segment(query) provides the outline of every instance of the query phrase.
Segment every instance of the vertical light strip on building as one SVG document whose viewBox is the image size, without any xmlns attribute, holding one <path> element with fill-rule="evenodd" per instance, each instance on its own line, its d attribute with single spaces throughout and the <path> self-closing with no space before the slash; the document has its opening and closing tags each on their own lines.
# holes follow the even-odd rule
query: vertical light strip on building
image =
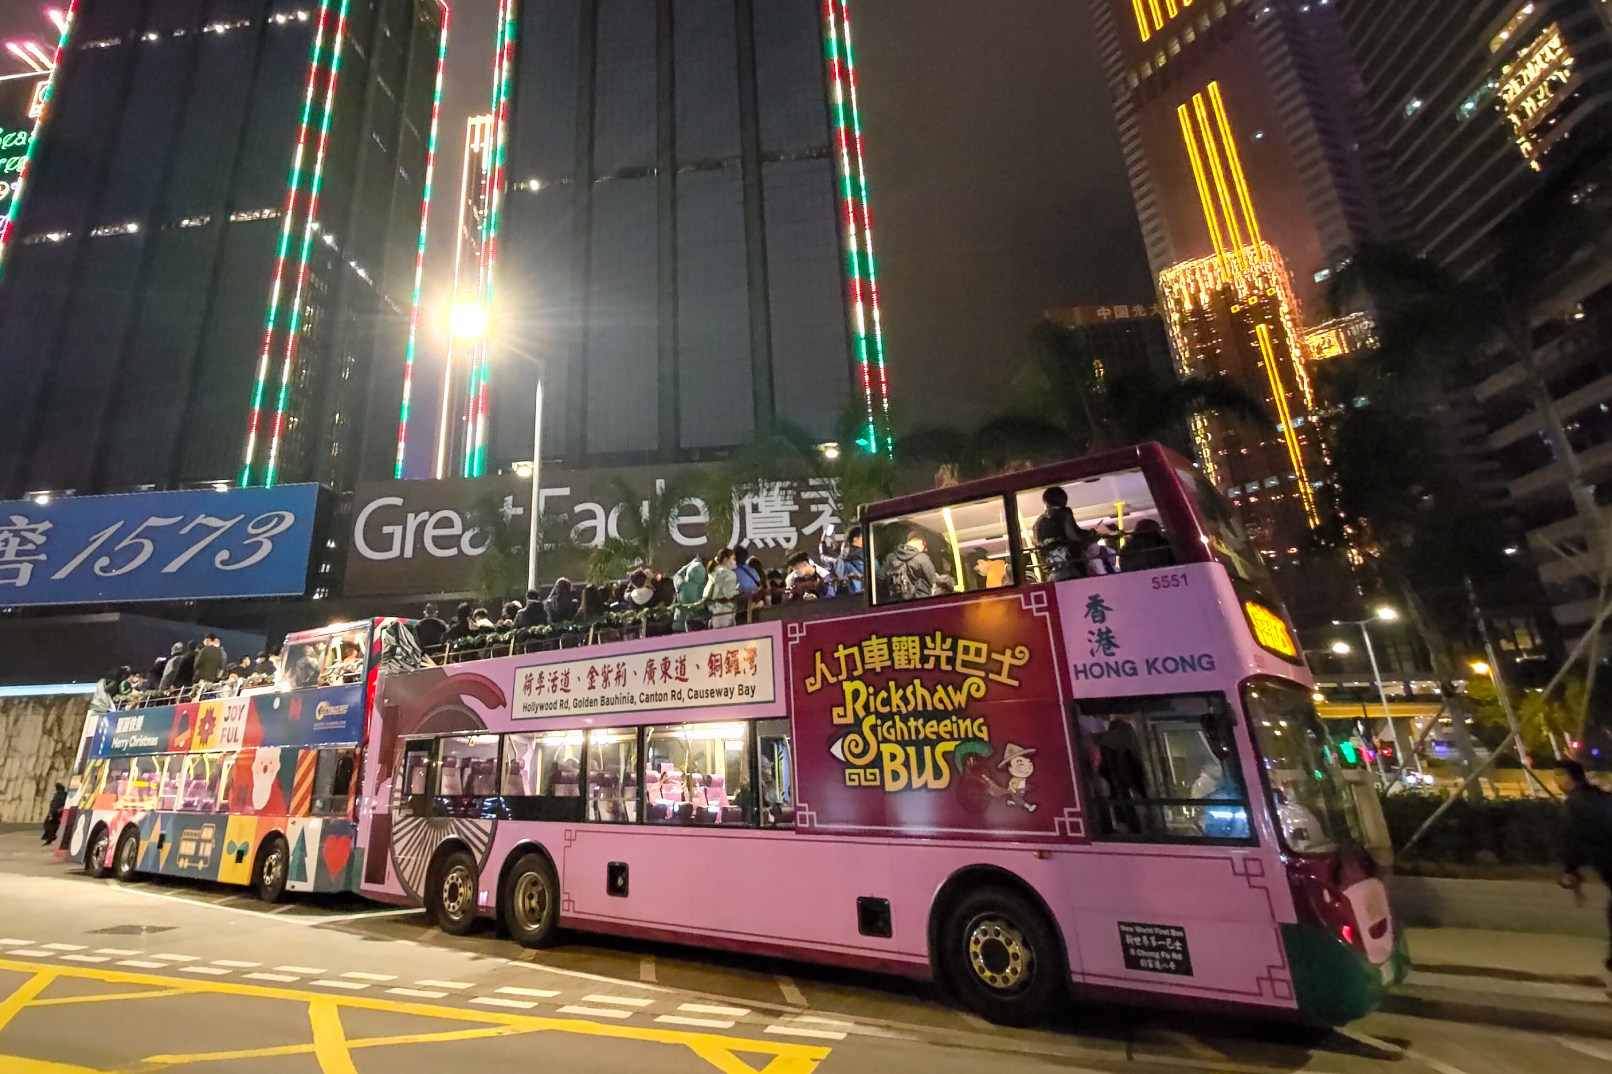
<svg viewBox="0 0 1612 1074">
<path fill-rule="evenodd" d="M 291 380 L 302 317 L 302 297 L 306 284 L 322 183 L 324 163 L 328 146 L 350 0 L 341 0 L 332 46 L 319 138 L 310 185 L 297 279 L 290 310 L 281 380 L 276 403 L 276 413 L 270 436 L 269 452 L 264 474 L 264 485 L 273 486 L 277 472 L 279 450 L 285 432 Z"/>
<path fill-rule="evenodd" d="M 1203 97 L 1199 94 L 1193 97 L 1193 106 L 1203 138 L 1205 155 L 1219 200 L 1233 253 L 1240 261 L 1243 257 L 1245 244 L 1244 231 L 1239 221 L 1237 210 L 1221 164 L 1221 155 L 1216 143 L 1216 139 L 1209 121 Z"/>
<path fill-rule="evenodd" d="M 1247 180 L 1240 159 L 1240 153 L 1234 137 L 1218 82 L 1210 82 L 1208 91 L 1233 180 L 1243 212 L 1252 245 L 1258 247 L 1263 241 Z"/>
<path fill-rule="evenodd" d="M 482 154 L 492 119 L 491 114 L 470 117 L 467 122 L 463 150 L 461 180 L 458 197 L 458 211 L 454 242 L 454 258 L 450 308 L 457 309 L 459 305 L 466 231 L 466 214 L 471 202 L 470 183 L 472 154 Z M 443 479 L 446 475 L 447 455 L 452 439 L 451 427 L 454 391 L 452 387 L 454 358 L 458 342 L 451 330 L 448 336 L 443 376 L 443 384 L 433 474 L 434 479 Z M 480 173 L 484 178 L 486 170 L 483 166 Z M 478 265 L 480 244 L 477 238 Z"/>
<path fill-rule="evenodd" d="M 1147 14 L 1144 4 L 1144 0 L 1132 0 L 1132 5 L 1137 22 L 1140 36 L 1142 42 L 1147 42 L 1152 35 L 1152 29 L 1148 21 Z"/>
<path fill-rule="evenodd" d="M 274 335 L 277 322 L 286 260 L 289 248 L 297 195 L 300 184 L 314 97 L 329 8 L 330 0 L 321 0 L 311 54 L 308 79 L 289 179 L 280 241 L 278 247 L 266 321 L 264 341 L 256 374 L 242 469 L 239 480 L 243 487 L 250 484 Z"/>
<path fill-rule="evenodd" d="M 409 331 L 405 360 L 394 479 L 402 479 L 404 475 L 414 369 L 416 354 L 424 266 L 431 206 L 449 27 L 450 10 L 445 0 L 438 0 L 442 15 L 423 191 L 423 200 L 413 284 Z"/>
<path fill-rule="evenodd" d="M 57 76 L 61 69 L 63 53 L 73 26 L 73 19 L 79 0 L 71 0 L 64 18 L 52 62 L 52 68 L 46 79 L 46 86 L 40 112 L 34 123 L 24 158 L 13 186 L 12 199 L 4 224 L 0 226 L 0 272 L 3 272 L 5 254 L 8 248 L 8 241 L 21 204 L 22 193 L 46 118 L 48 114 Z"/>
<path fill-rule="evenodd" d="M 862 237 L 870 312 L 874 386 L 877 394 L 872 403 L 878 427 L 869 444 L 870 452 L 888 451 L 889 391 L 882 332 L 882 310 L 879 297 L 870 200 L 866 175 L 862 125 L 860 119 L 856 62 L 847 0 L 837 0 L 843 37 L 844 70 L 848 87 L 853 150 L 856 166 L 857 193 L 861 212 Z"/>
<path fill-rule="evenodd" d="M 1196 184 L 1215 255 L 1221 266 L 1223 272 L 1229 271 L 1226 254 L 1226 248 L 1221 233 L 1218 217 L 1215 211 L 1213 198 L 1203 166 L 1190 113 L 1185 104 L 1178 106 L 1177 113 L 1184 143 Z"/>
<path fill-rule="evenodd" d="M 1282 382 L 1268 325 L 1262 323 L 1255 326 L 1258 345 L 1280 421 L 1284 440 L 1290 460 L 1294 467 L 1295 478 L 1306 518 L 1312 527 L 1320 526 L 1320 518 L 1303 455 L 1294 428 L 1286 387 Z M 1290 347 L 1297 341 L 1289 339 Z M 1290 359 L 1296 357 L 1290 353 Z"/>
<path fill-rule="evenodd" d="M 505 173 L 510 84 L 513 71 L 517 0 L 503 0 L 500 7 L 500 22 L 496 46 L 497 74 L 493 97 L 492 164 L 486 183 L 486 199 L 482 233 L 481 268 L 478 301 L 490 318 L 494 296 L 494 276 L 501 211 L 506 178 Z M 489 363 L 485 343 L 477 346 L 473 367 L 471 405 L 473 417 L 467 455 L 467 477 L 480 477 L 486 470 Z"/>
</svg>

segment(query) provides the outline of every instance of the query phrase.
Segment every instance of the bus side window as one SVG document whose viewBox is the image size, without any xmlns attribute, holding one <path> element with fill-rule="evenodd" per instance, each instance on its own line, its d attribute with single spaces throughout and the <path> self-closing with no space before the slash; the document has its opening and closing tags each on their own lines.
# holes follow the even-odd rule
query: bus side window
<svg viewBox="0 0 1612 1074">
<path fill-rule="evenodd" d="M 759 809 L 759 826 L 763 828 L 793 828 L 795 810 L 793 757 L 790 720 L 786 719 L 757 721 L 758 761 L 757 805 Z M 748 812 L 750 803 L 745 803 Z"/>
<path fill-rule="evenodd" d="M 1235 745 L 1231 715 L 1223 694 L 1188 695 L 1077 700 L 1084 774 L 1098 838 L 1142 842 L 1252 842 L 1248 796 Z"/>
<path fill-rule="evenodd" d="M 634 823 L 638 816 L 638 750 L 636 729 L 598 730 L 589 733 L 587 773 L 587 820 L 607 823 Z"/>
<path fill-rule="evenodd" d="M 498 794 L 497 769 L 500 737 L 489 733 L 446 737 L 440 740 L 439 787 L 437 793 L 439 797 L 492 797 Z"/>
<path fill-rule="evenodd" d="M 344 816 L 348 811 L 350 803 L 356 751 L 344 748 L 325 748 L 318 751 L 313 789 L 311 816 Z"/>
<path fill-rule="evenodd" d="M 1038 486 L 1018 491 L 1014 499 L 1029 578 L 1039 581 L 1058 581 L 1171 566 L 1176 562 L 1168 537 L 1164 532 L 1151 488 L 1141 469 L 1129 469 L 1049 487 Z"/>
<path fill-rule="evenodd" d="M 429 815 L 428 795 L 430 790 L 431 761 L 433 742 L 429 740 L 414 740 L 399 744 L 404 754 L 397 776 L 401 783 L 400 789 L 407 815 L 422 817 Z"/>
<path fill-rule="evenodd" d="M 663 726 L 646 728 L 644 781 L 648 823 L 743 826 L 748 823 L 745 805 L 750 793 L 749 725 L 726 723 Z"/>
<path fill-rule="evenodd" d="M 874 599 L 877 605 L 890 605 L 958 593 L 1000 588 L 1015 584 L 1010 558 L 1008 525 L 1003 498 L 998 496 L 872 523 L 871 557 L 875 572 Z"/>
<path fill-rule="evenodd" d="M 584 733 L 580 731 L 508 734 L 500 736 L 501 747 L 496 780 L 505 817 L 516 820 L 575 821 L 583 819 L 582 776 Z"/>
</svg>

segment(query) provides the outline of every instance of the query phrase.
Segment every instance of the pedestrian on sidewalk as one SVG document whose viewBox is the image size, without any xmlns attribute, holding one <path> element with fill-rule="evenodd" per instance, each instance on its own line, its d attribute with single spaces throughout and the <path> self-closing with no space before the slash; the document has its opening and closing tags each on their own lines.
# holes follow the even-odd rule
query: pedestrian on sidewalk
<svg viewBox="0 0 1612 1074">
<path fill-rule="evenodd" d="M 42 836 L 42 843 L 47 846 L 55 843 L 65 808 L 68 792 L 64 784 L 57 782 L 48 807 L 48 813 L 43 825 Z"/>
<path fill-rule="evenodd" d="M 1572 759 L 1563 759 L 1556 765 L 1566 785 L 1565 807 L 1566 817 L 1564 873 L 1559 883 L 1573 892 L 1580 904 L 1583 899 L 1581 870 L 1586 866 L 1592 867 L 1606 885 L 1612 888 L 1612 795 L 1593 784 L 1581 763 Z M 1609 935 L 1612 935 L 1612 902 L 1608 903 Z M 1604 962 L 1607 969 L 1612 973 L 1612 954 Z"/>
</svg>

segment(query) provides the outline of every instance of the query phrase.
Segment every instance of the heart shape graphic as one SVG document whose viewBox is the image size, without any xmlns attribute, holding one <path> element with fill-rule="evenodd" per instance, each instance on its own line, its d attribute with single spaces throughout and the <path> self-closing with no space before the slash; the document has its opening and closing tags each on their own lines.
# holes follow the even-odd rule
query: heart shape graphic
<svg viewBox="0 0 1612 1074">
<path fill-rule="evenodd" d="M 352 851 L 352 837 L 348 835 L 326 835 L 321 844 L 321 854 L 328 873 L 332 880 L 339 880 L 350 859 Z"/>
</svg>

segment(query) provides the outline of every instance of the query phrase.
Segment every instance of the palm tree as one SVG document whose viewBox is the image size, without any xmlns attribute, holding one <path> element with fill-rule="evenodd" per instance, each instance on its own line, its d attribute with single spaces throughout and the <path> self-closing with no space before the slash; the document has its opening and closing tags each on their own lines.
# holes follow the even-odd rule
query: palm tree
<svg viewBox="0 0 1612 1074">
<path fill-rule="evenodd" d="M 659 481 L 643 495 L 619 476 L 610 480 L 611 498 L 615 500 L 615 509 L 610 513 L 617 518 L 618 536 L 607 536 L 601 545 L 588 556 L 588 572 L 591 581 L 600 582 L 615 578 L 637 566 L 659 563 L 664 568 L 676 565 L 660 558 L 664 553 L 675 557 L 683 549 L 674 546 L 670 529 L 690 502 L 701 498 L 710 484 L 707 476 L 695 471 L 684 471 L 665 481 Z"/>
</svg>

